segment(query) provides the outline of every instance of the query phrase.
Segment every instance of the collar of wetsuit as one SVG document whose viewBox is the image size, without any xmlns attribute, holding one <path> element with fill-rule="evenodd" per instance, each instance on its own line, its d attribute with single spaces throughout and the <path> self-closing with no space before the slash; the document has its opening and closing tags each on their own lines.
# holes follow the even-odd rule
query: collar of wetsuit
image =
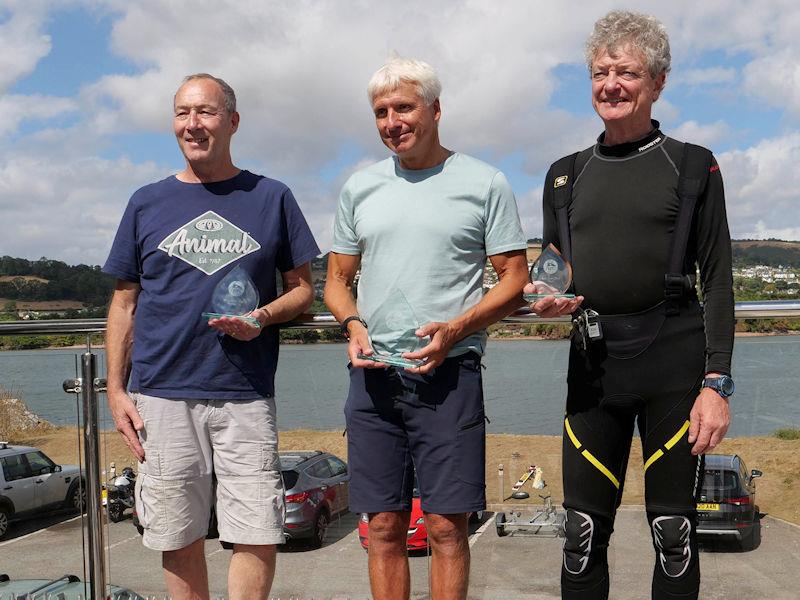
<svg viewBox="0 0 800 600">
<path fill-rule="evenodd" d="M 663 135 L 661 131 L 659 122 L 655 120 L 651 120 L 652 128 L 650 132 L 641 139 L 616 145 L 604 145 L 605 132 L 601 133 L 597 140 L 597 148 L 600 154 L 604 156 L 615 157 L 621 157 L 629 155 Z"/>
</svg>

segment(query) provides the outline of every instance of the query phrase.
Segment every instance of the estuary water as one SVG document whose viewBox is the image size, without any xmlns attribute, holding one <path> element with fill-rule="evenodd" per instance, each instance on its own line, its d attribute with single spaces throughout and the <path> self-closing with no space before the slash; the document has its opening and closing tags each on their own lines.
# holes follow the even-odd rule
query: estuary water
<svg viewBox="0 0 800 600">
<path fill-rule="evenodd" d="M 490 340 L 484 362 L 484 382 L 486 413 L 490 420 L 487 430 L 491 433 L 529 434 L 561 434 L 566 384 L 568 341 L 514 340 L 510 341 Z M 800 336 L 737 337 L 734 352 L 733 372 L 737 388 L 731 403 L 734 418 L 728 437 L 768 435 L 780 427 L 800 427 L 800 402 L 798 398 L 800 359 Z M 276 382 L 279 427 L 284 430 L 303 428 L 323 430 L 344 429 L 343 407 L 348 387 L 345 346 L 341 344 L 282 345 Z M 73 424 L 77 422 L 76 396 L 62 392 L 62 381 L 76 376 L 81 349 L 0 352 L 0 385 L 23 399 L 32 411 L 57 424 Z M 104 405 L 100 415 L 101 427 L 111 428 L 113 424 Z M 100 368 L 104 372 L 104 353 L 96 349 Z"/>
</svg>

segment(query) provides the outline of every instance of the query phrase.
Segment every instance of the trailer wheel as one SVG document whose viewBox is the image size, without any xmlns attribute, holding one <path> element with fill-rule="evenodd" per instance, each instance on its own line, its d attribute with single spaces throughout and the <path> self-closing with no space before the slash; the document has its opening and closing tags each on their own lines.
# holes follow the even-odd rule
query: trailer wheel
<svg viewBox="0 0 800 600">
<path fill-rule="evenodd" d="M 506 523 L 506 516 L 504 512 L 498 512 L 495 517 L 495 523 L 498 537 L 502 537 L 507 536 L 509 533 L 505 527 Z"/>
</svg>

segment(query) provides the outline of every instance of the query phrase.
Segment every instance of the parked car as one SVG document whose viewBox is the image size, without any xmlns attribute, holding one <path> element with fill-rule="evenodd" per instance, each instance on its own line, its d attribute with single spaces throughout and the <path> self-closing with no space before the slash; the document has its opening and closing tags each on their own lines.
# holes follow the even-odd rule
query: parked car
<svg viewBox="0 0 800 600">
<path fill-rule="evenodd" d="M 70 465 L 58 465 L 37 448 L 26 446 L 12 445 L 6 442 L 0 442 L 0 520 L 0 539 L 7 533 L 10 523 L 16 520 L 38 516 L 41 512 L 61 507 L 79 510 L 85 505 L 85 486 L 82 482 L 84 476 L 78 466 Z"/>
<path fill-rule="evenodd" d="M 722 455 L 710 454 L 705 456 L 705 469 L 697 506 L 698 514 L 698 526 L 697 531 L 700 538 L 720 538 L 738 542 L 742 549 L 749 550 L 757 546 L 760 533 L 759 511 L 755 503 L 755 479 L 763 474 L 758 470 L 748 471 L 743 460 L 737 455 Z"/>
<path fill-rule="evenodd" d="M 424 515 L 421 505 L 421 500 L 417 482 L 415 478 L 412 494 L 412 507 L 407 534 L 407 551 L 424 551 L 428 549 L 429 545 L 426 526 L 424 520 Z M 362 513 L 360 517 L 358 527 L 359 540 L 363 549 L 368 550 L 369 544 L 368 533 L 369 535 L 369 521 L 367 513 Z M 482 521 L 483 515 L 483 511 L 478 511 L 470 514 L 470 521 L 474 523 Z"/>
<path fill-rule="evenodd" d="M 330 521 L 348 511 L 349 495 L 349 477 L 346 463 L 330 453 L 319 451 L 279 452 L 282 477 L 284 482 L 286 513 L 284 532 L 288 541 L 305 540 L 313 547 L 319 548 L 324 541 Z M 208 538 L 218 538 L 216 515 L 212 507 Z M 133 523 L 141 535 L 142 529 L 134 506 Z M 223 547 L 231 547 L 223 541 Z"/>
</svg>

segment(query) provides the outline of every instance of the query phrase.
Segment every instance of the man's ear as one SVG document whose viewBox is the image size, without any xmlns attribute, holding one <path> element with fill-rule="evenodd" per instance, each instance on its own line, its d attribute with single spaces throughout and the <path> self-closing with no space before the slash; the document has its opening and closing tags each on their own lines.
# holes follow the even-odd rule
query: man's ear
<svg viewBox="0 0 800 600">
<path fill-rule="evenodd" d="M 658 99 L 666 84 L 666 72 L 663 72 L 657 76 L 654 81 L 655 85 L 653 97 L 654 102 Z"/>
<path fill-rule="evenodd" d="M 234 111 L 235 112 L 231 115 L 232 133 L 235 133 L 238 129 L 239 122 L 240 120 L 240 116 L 238 112 Z"/>
</svg>

